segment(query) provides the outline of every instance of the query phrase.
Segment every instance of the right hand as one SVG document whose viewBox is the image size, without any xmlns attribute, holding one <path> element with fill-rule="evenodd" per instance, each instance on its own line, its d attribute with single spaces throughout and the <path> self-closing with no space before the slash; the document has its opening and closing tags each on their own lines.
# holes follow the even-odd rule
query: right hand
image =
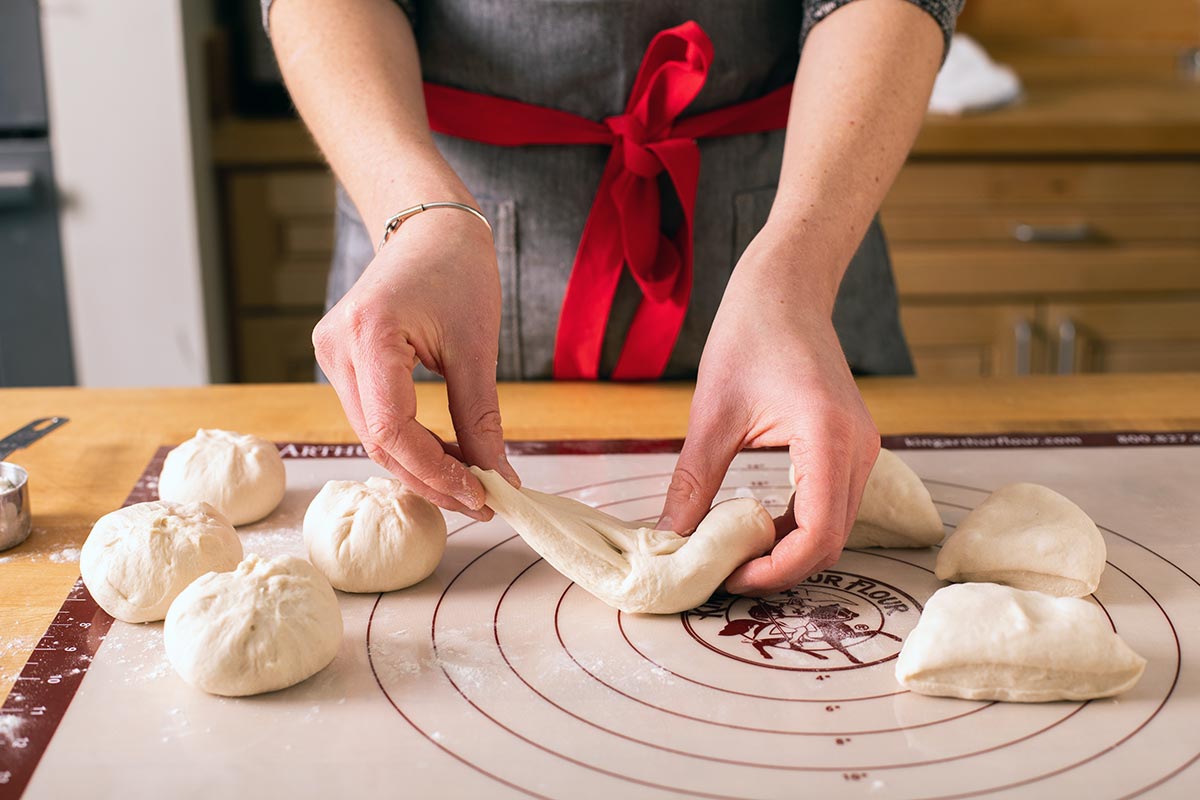
<svg viewBox="0 0 1200 800">
<path fill-rule="evenodd" d="M 432 209 L 409 218 L 388 241 L 349 292 L 324 316 L 312 333 L 317 361 L 334 387 L 351 424 L 372 460 L 389 470 L 410 489 L 443 508 L 479 519 L 490 519 L 483 487 L 462 462 L 498 471 L 516 486 L 520 481 L 505 456 L 495 377 L 497 360 L 501 301 L 499 277 L 493 240 L 487 227 L 469 214 L 455 209 Z M 445 377 L 457 445 L 447 444 L 416 420 L 416 400 L 412 372 L 418 362 Z"/>
</svg>

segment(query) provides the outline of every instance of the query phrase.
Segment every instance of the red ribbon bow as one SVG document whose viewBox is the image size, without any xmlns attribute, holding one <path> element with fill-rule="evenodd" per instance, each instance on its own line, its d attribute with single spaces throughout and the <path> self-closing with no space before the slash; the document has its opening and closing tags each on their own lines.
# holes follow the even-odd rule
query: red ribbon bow
<svg viewBox="0 0 1200 800">
<path fill-rule="evenodd" d="M 592 144 L 610 145 L 612 149 L 584 229 L 562 305 L 555 347 L 554 376 L 559 379 L 597 379 L 605 330 L 623 267 L 627 265 L 643 296 L 626 337 L 612 378 L 622 380 L 641 380 L 661 377 L 682 327 L 692 287 L 693 216 L 700 164 L 697 138 L 762 132 L 786 126 L 791 84 L 757 99 L 678 120 L 703 87 L 713 58 L 713 45 L 699 24 L 690 21 L 658 33 L 647 48 L 624 113 L 599 123 L 567 112 L 428 83 L 424 88 L 431 128 L 437 132 L 494 145 Z M 683 223 L 672 239 L 660 232 L 660 200 L 657 176 L 665 170 L 683 208 Z"/>
</svg>

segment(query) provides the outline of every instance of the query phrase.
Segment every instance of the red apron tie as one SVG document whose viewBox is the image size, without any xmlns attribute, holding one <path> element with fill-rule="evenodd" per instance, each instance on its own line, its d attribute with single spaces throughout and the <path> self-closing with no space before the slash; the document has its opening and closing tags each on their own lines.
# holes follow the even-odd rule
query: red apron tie
<svg viewBox="0 0 1200 800">
<path fill-rule="evenodd" d="M 433 131 L 492 145 L 597 144 L 612 148 L 583 232 L 562 305 L 555 346 L 554 377 L 558 379 L 597 379 L 604 334 L 623 268 L 626 264 L 643 294 L 611 377 L 620 380 L 651 380 L 662 375 L 686 316 L 693 281 L 693 219 L 700 164 L 697 138 L 754 133 L 785 127 L 792 85 L 785 86 L 757 99 L 677 120 L 703 87 L 713 56 L 712 42 L 697 23 L 690 21 L 658 33 L 647 48 L 624 113 L 599 123 L 567 112 L 428 83 L 424 92 Z M 683 223 L 672 239 L 660 232 L 660 200 L 657 177 L 665 169 L 683 209 Z"/>
</svg>

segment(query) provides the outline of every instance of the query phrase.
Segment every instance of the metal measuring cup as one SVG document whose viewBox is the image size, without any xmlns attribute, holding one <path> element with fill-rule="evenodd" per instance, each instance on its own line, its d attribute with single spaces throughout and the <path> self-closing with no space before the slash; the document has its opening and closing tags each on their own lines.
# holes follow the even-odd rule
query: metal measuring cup
<svg viewBox="0 0 1200 800">
<path fill-rule="evenodd" d="M 36 420 L 0 440 L 0 552 L 23 543 L 31 531 L 31 512 L 28 491 L 29 473 L 20 466 L 2 461 L 11 453 L 31 444 L 67 422 L 66 417 L 51 417 Z"/>
</svg>

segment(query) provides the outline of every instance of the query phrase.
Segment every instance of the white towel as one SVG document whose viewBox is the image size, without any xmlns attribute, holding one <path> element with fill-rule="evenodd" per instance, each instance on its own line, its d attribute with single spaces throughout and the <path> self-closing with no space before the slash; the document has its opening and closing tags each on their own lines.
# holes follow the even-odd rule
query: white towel
<svg viewBox="0 0 1200 800">
<path fill-rule="evenodd" d="M 947 57 L 936 79 L 928 107 L 931 113 L 959 115 L 965 112 L 995 108 L 1011 103 L 1021 96 L 1021 83 L 1011 67 L 994 63 L 977 42 L 965 34 L 954 34 Z"/>
</svg>

